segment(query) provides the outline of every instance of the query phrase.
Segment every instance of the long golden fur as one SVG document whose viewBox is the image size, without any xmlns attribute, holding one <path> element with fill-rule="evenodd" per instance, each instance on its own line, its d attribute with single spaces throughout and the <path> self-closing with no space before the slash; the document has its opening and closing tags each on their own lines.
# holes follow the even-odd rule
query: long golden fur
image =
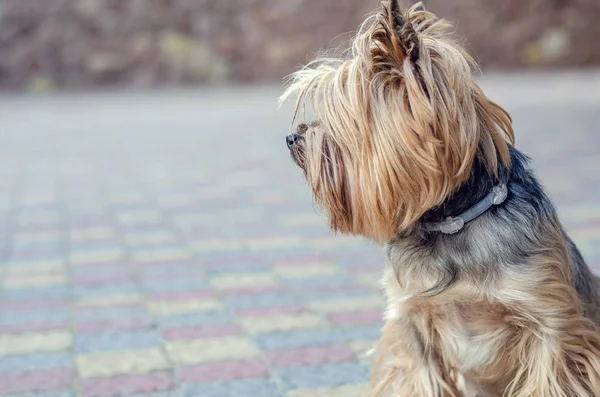
<svg viewBox="0 0 600 397">
<path fill-rule="evenodd" d="M 388 301 L 385 324 L 377 349 L 378 357 L 371 396 L 428 397 L 489 396 L 494 397 L 600 397 L 600 297 L 595 280 L 577 249 L 560 224 L 554 208 L 527 165 L 527 158 L 515 148 L 510 115 L 486 97 L 472 77 L 473 59 L 448 35 L 449 24 L 417 4 L 403 11 L 395 0 L 391 0 L 363 23 L 346 56 L 317 59 L 293 75 L 281 100 L 297 95 L 296 118 L 307 104 L 317 121 L 300 124 L 289 145 L 294 160 L 304 170 L 317 202 L 326 209 L 332 230 L 361 235 L 387 245 L 387 264 L 382 282 Z M 508 184 L 509 194 L 505 203 L 484 213 L 455 234 L 447 235 L 424 230 L 423 223 L 467 210 L 499 182 Z"/>
</svg>

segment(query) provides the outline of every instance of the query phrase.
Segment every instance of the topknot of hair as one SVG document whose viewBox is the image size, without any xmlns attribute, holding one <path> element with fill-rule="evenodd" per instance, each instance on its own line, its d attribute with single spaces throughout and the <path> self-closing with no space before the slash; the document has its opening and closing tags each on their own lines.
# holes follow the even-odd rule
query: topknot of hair
<svg viewBox="0 0 600 397">
<path fill-rule="evenodd" d="M 400 45 L 402 49 L 403 55 L 409 58 L 412 63 L 419 59 L 420 51 L 420 47 L 419 36 L 409 17 L 411 12 L 424 11 L 424 6 L 420 3 L 416 4 L 404 13 L 400 8 L 398 0 L 390 0 L 387 11 L 388 17 L 388 24 L 393 30 Z"/>
</svg>

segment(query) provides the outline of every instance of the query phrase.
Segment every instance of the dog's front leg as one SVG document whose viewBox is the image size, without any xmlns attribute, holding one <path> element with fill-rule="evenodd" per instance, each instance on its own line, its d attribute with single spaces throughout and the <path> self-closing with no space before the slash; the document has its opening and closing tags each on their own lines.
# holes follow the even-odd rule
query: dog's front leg
<svg viewBox="0 0 600 397">
<path fill-rule="evenodd" d="M 593 397 L 600 396 L 600 332 L 590 319 L 584 317 L 581 303 L 572 286 L 558 277 L 551 275 L 541 275 L 536 284 L 531 283 L 520 290 L 504 291 L 509 293 L 511 302 L 507 306 L 512 310 L 513 316 L 511 321 L 516 327 L 517 331 L 506 351 L 508 355 L 504 357 L 504 362 L 516 364 L 515 375 L 503 394 L 508 397 Z"/>
<path fill-rule="evenodd" d="M 394 397 L 467 397 L 457 387 L 458 374 L 448 367 L 435 347 L 435 335 L 422 329 L 423 324 L 418 324 L 409 315 L 403 318 L 388 320 L 382 331 L 382 335 L 377 348 L 378 359 L 373 376 L 373 386 L 371 397 L 390 395 Z"/>
</svg>

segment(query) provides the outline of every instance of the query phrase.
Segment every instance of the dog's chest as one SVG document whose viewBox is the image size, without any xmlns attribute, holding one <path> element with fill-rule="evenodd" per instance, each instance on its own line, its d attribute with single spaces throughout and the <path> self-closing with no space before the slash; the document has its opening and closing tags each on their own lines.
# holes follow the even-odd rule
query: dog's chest
<svg viewBox="0 0 600 397">
<path fill-rule="evenodd" d="M 443 328 L 436 331 L 440 336 L 442 350 L 449 345 L 451 350 L 453 341 L 457 366 L 462 372 L 481 373 L 494 364 L 502 354 L 502 349 L 506 344 L 506 339 L 510 333 L 510 326 L 504 321 L 505 311 L 503 306 L 480 302 L 460 302 L 449 306 L 446 310 L 453 312 L 447 314 L 445 319 L 448 329 L 445 333 Z"/>
<path fill-rule="evenodd" d="M 386 273 L 383 279 L 388 300 L 386 315 L 387 320 L 394 321 L 406 316 L 410 317 L 410 323 L 421 337 L 423 343 L 428 344 L 456 368 L 465 373 L 471 373 L 485 371 L 485 367 L 492 365 L 502 354 L 501 346 L 506 342 L 505 338 L 510 333 L 504 319 L 506 314 L 505 307 L 487 302 L 474 300 L 471 296 L 465 295 L 459 285 L 432 297 L 419 296 L 419 293 L 425 290 L 422 280 L 404 279 L 404 283 L 398 283 L 394 276 Z"/>
</svg>

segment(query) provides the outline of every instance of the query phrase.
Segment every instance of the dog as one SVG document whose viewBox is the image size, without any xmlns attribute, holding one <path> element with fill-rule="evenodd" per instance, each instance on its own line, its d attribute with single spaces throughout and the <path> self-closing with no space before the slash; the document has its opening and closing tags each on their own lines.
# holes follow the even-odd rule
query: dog
<svg viewBox="0 0 600 397">
<path fill-rule="evenodd" d="M 529 158 L 515 148 L 512 120 L 503 108 L 489 100 L 473 79 L 476 63 L 449 33 L 450 24 L 417 4 L 405 9 L 392 0 L 366 19 L 345 54 L 318 58 L 290 76 L 280 102 L 297 97 L 292 133 L 286 136 L 286 144 L 295 163 L 303 170 L 316 202 L 326 210 L 332 231 L 360 235 L 386 246 L 386 263 L 382 283 L 387 298 L 385 322 L 376 350 L 371 396 L 426 397 L 494 396 L 513 397 L 600 397 L 600 296 L 595 277 L 559 221 L 554 206 L 529 167 Z"/>
</svg>

